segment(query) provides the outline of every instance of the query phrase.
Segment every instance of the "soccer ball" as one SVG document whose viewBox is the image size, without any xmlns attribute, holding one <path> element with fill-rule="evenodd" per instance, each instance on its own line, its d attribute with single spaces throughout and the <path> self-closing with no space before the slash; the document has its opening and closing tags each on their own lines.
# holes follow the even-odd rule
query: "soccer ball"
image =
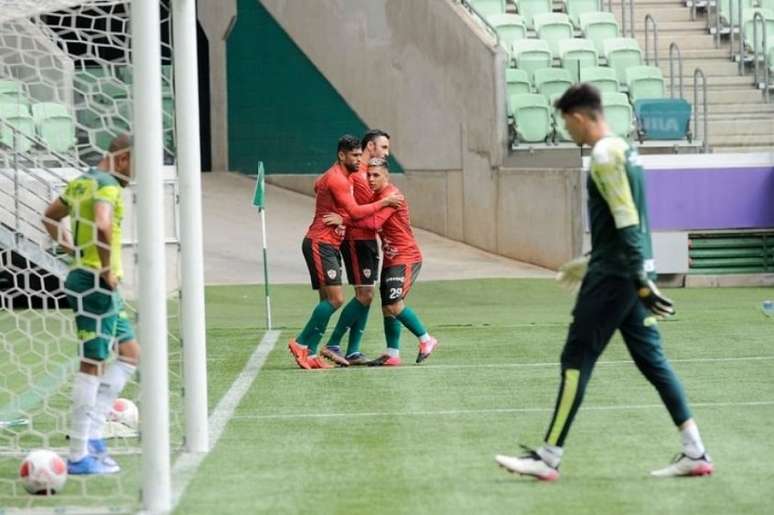
<svg viewBox="0 0 774 515">
<path fill-rule="evenodd" d="M 139 422 L 139 413 L 136 404 L 130 400 L 122 398 L 119 398 L 114 401 L 112 410 L 108 418 L 109 420 L 120 423 L 132 429 L 137 429 Z"/>
<path fill-rule="evenodd" d="M 39 449 L 30 452 L 22 462 L 19 472 L 19 476 L 26 491 L 31 494 L 36 495 L 52 495 L 57 493 L 63 488 L 67 478 L 67 467 L 65 461 L 57 454 L 49 450 Z"/>
</svg>

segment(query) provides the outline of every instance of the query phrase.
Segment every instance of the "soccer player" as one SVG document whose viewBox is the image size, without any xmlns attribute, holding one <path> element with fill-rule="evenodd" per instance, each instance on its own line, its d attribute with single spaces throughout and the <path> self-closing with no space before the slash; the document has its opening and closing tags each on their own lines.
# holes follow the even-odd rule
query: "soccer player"
<svg viewBox="0 0 774 515">
<path fill-rule="evenodd" d="M 581 403 L 595 363 L 616 330 L 620 330 L 627 348 L 639 370 L 656 389 L 681 434 L 682 451 L 668 467 L 650 473 L 658 477 L 707 475 L 713 472 L 713 465 L 705 450 L 698 428 L 692 417 L 682 385 L 664 354 L 660 335 L 656 325 L 656 317 L 674 314 L 672 302 L 661 294 L 652 281 L 655 273 L 646 206 L 644 175 L 635 150 L 619 137 L 612 135 L 604 117 L 599 92 L 592 86 L 582 83 L 569 88 L 555 103 L 574 142 L 592 147 L 590 175 L 587 183 L 592 249 L 573 312 L 573 317 L 561 357 L 561 380 L 554 413 L 548 428 L 543 446 L 520 457 L 496 455 L 496 462 L 510 472 L 533 476 L 542 480 L 558 479 L 558 469 L 569 430 Z"/>
<path fill-rule="evenodd" d="M 72 268 L 66 277 L 65 286 L 69 302 L 75 314 L 75 322 L 81 344 L 80 369 L 73 382 L 70 428 L 70 449 L 67 472 L 73 475 L 106 474 L 120 471 L 120 467 L 108 454 L 102 431 L 113 403 L 135 371 L 140 355 L 140 349 L 118 288 L 122 276 L 121 253 L 121 226 L 123 214 L 122 190 L 128 183 L 131 176 L 131 138 L 123 134 L 112 141 L 106 154 L 97 166 L 70 182 L 61 196 L 51 203 L 44 214 L 43 223 L 49 235 L 73 256 Z M 109 355 L 113 339 L 118 342 L 118 357 L 103 370 L 104 362 Z M 71 219 L 71 237 L 60 227 L 62 219 L 69 215 Z"/>
<path fill-rule="evenodd" d="M 349 283 L 354 286 L 355 296 L 344 308 L 326 346 L 321 349 L 321 354 L 332 359 L 331 353 L 344 357 L 350 365 L 364 365 L 369 361 L 360 351 L 360 345 L 367 321 L 373 296 L 373 286 L 378 277 L 379 253 L 376 231 L 366 228 L 348 227 L 340 249 Z M 368 130 L 361 140 L 362 154 L 358 171 L 350 175 L 355 200 L 362 205 L 371 203 L 374 194 L 369 185 L 367 177 L 368 161 L 373 158 L 385 158 L 389 156 L 390 142 L 390 135 L 378 129 Z M 351 331 L 345 356 L 341 353 L 340 342 L 347 330 Z"/>
<path fill-rule="evenodd" d="M 384 329 L 387 347 L 386 352 L 368 363 L 369 366 L 399 366 L 401 362 L 399 353 L 401 325 L 406 326 L 419 340 L 419 351 L 415 363 L 420 363 L 428 358 L 438 344 L 437 340 L 429 334 L 420 319 L 412 309 L 405 305 L 405 300 L 421 269 L 422 256 L 411 228 L 408 205 L 404 201 L 400 206 L 383 208 L 374 214 L 358 220 L 346 220 L 332 212 L 324 217 L 325 222 L 336 226 L 343 223 L 348 227 L 362 227 L 379 232 L 382 241 L 383 261 L 381 273 L 380 292 L 384 322 Z M 399 190 L 389 182 L 389 173 L 386 160 L 381 158 L 373 158 L 368 163 L 368 182 L 374 193 L 374 200 L 383 199 L 400 194 Z"/>
<path fill-rule="evenodd" d="M 337 162 L 315 181 L 315 215 L 301 246 L 310 275 L 312 288 L 319 291 L 319 302 L 301 333 L 287 345 L 299 367 L 306 369 L 331 368 L 316 353 L 331 316 L 343 303 L 343 294 L 341 284 L 341 257 L 339 249 L 345 233 L 345 227 L 327 225 L 322 218 L 327 213 L 334 212 L 351 219 L 357 219 L 374 213 L 384 207 L 400 205 L 403 198 L 401 194 L 392 194 L 365 205 L 358 205 L 353 196 L 352 185 L 348 176 L 358 171 L 362 153 L 359 139 L 347 134 L 339 139 L 337 150 Z M 347 366 L 349 362 L 333 353 L 328 356 L 340 365 Z"/>
</svg>

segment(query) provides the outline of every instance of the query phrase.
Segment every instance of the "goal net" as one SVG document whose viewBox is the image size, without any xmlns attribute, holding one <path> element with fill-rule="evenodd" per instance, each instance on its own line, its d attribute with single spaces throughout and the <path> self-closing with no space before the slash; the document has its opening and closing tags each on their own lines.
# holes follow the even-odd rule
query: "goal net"
<svg viewBox="0 0 774 515">
<path fill-rule="evenodd" d="M 51 497 L 30 496 L 18 476 L 21 459 L 32 449 L 50 449 L 67 459 L 73 379 L 81 360 L 110 364 L 116 359 L 120 325 L 111 323 L 100 303 L 116 301 L 96 274 L 84 274 L 85 284 L 64 284 L 70 267 L 89 269 L 98 253 L 98 238 L 92 210 L 86 203 L 71 205 L 70 216 L 62 221 L 60 242 L 50 239 L 41 221 L 49 203 L 62 195 L 69 182 L 96 168 L 114 137 L 132 132 L 133 76 L 129 1 L 113 0 L 0 0 L 0 353 L 0 507 L 51 510 L 77 506 L 79 511 L 135 510 L 139 499 L 140 447 L 136 422 L 115 412 L 104 430 L 110 450 L 122 469 L 120 473 L 95 477 L 71 475 L 62 491 Z M 123 214 L 122 255 L 124 276 L 120 287 L 128 320 L 132 320 L 137 294 L 133 197 L 131 184 L 115 199 L 113 217 Z M 172 165 L 175 159 L 171 29 L 168 1 L 161 1 L 161 50 L 164 164 Z M 176 313 L 177 228 L 176 207 L 177 191 L 174 168 L 165 166 L 165 211 L 170 313 Z M 182 445 L 180 358 L 176 319 L 169 323 L 170 428 L 173 449 Z M 139 403 L 139 374 L 134 374 L 119 396 Z M 95 333 L 108 348 L 104 363 L 93 343 Z M 99 189 L 111 182 L 104 174 L 92 182 Z M 60 243 L 74 240 L 74 254 Z"/>
</svg>

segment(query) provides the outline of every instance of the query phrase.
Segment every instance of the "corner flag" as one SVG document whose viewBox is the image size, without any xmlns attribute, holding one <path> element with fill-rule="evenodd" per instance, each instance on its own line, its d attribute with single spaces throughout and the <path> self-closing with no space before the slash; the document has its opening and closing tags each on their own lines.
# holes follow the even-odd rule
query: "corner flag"
<svg viewBox="0 0 774 515">
<path fill-rule="evenodd" d="M 261 218 L 261 224 L 262 246 L 264 275 L 265 297 L 266 312 L 267 330 L 272 330 L 271 308 L 267 252 L 266 220 L 265 211 L 265 174 L 263 162 L 258 162 L 258 169 L 256 185 L 253 200 L 253 206 L 258 208 Z"/>
</svg>

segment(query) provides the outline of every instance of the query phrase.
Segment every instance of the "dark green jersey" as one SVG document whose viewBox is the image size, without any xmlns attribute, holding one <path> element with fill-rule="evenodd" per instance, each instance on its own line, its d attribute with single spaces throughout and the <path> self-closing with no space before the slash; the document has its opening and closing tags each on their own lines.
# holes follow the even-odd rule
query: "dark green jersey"
<svg viewBox="0 0 774 515">
<path fill-rule="evenodd" d="M 633 276 L 643 269 L 651 278 L 655 278 L 655 270 L 645 196 L 644 174 L 637 151 L 629 146 L 623 139 L 609 135 L 597 142 L 592 150 L 591 165 L 587 186 L 592 248 L 588 270 L 607 275 Z M 624 237 L 624 231 L 629 231 L 629 237 Z"/>
</svg>

